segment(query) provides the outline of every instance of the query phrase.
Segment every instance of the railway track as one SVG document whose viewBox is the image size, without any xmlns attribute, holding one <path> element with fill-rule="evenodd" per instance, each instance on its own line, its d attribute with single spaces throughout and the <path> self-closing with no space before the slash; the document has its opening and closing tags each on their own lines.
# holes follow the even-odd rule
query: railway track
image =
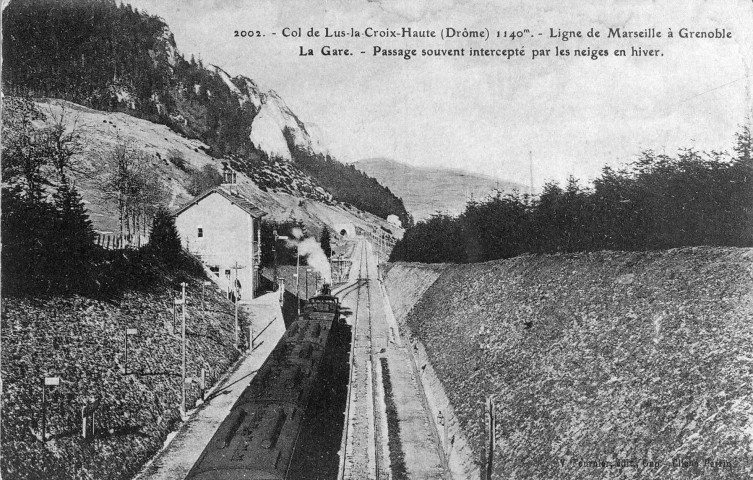
<svg viewBox="0 0 753 480">
<path fill-rule="evenodd" d="M 385 460 L 382 445 L 381 408 L 377 405 L 378 377 L 375 373 L 375 348 L 373 342 L 373 327 L 371 312 L 368 265 L 369 257 L 366 251 L 365 241 L 361 241 L 360 246 L 357 288 L 345 294 L 343 301 L 349 300 L 354 307 L 353 312 L 352 327 L 353 337 L 350 355 L 351 369 L 345 415 L 346 419 L 341 450 L 341 462 L 338 479 L 374 479 L 387 478 Z"/>
<path fill-rule="evenodd" d="M 367 242 L 362 241 L 354 255 L 353 272 L 350 279 L 354 289 L 347 288 L 342 301 L 353 313 L 349 322 L 352 326 L 351 367 L 341 454 L 339 479 L 377 479 L 400 478 L 446 479 L 451 477 L 443 450 L 443 445 L 421 383 L 421 373 L 413 364 L 408 347 L 400 340 L 396 325 L 389 324 L 384 295 L 378 284 L 375 259 Z"/>
</svg>

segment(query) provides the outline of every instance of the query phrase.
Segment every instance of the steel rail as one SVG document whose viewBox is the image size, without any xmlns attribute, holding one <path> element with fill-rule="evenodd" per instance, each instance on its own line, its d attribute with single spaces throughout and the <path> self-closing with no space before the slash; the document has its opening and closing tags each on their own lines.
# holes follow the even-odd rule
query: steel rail
<svg viewBox="0 0 753 480">
<path fill-rule="evenodd" d="M 354 312 L 354 317 L 351 337 L 350 362 L 350 366 L 348 392 L 348 396 L 346 405 L 343 438 L 341 445 L 341 465 L 338 474 L 338 480 L 345 480 L 346 460 L 348 449 L 348 442 L 349 438 L 352 433 L 350 429 L 350 413 L 353 400 L 354 360 L 358 326 L 359 322 L 359 316 L 358 312 L 361 301 L 360 287 L 364 285 L 361 281 L 362 274 L 366 258 L 364 241 L 362 241 L 360 246 L 361 250 L 359 270 L 359 278 L 356 284 L 358 288 L 348 292 L 345 295 L 355 292 L 359 292 L 356 298 L 356 306 Z"/>
</svg>

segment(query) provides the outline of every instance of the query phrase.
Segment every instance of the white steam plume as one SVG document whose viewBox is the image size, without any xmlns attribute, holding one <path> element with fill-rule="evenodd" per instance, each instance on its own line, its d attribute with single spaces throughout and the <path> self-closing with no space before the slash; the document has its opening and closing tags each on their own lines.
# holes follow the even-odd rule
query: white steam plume
<svg viewBox="0 0 753 480">
<path fill-rule="evenodd" d="M 326 255 L 322 249 L 318 241 L 313 237 L 309 237 L 303 238 L 303 231 L 297 227 L 292 230 L 292 236 L 295 239 L 289 239 L 287 243 L 289 247 L 297 248 L 300 256 L 306 258 L 308 265 L 321 275 L 324 282 L 331 284 L 332 281 L 330 265 Z"/>
</svg>

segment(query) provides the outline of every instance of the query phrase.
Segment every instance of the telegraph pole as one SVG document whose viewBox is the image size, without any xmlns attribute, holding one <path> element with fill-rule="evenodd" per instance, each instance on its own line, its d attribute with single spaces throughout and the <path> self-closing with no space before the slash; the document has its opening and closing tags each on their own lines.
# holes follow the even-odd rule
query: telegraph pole
<svg viewBox="0 0 753 480">
<path fill-rule="evenodd" d="M 534 192 L 533 179 L 533 174 L 532 155 L 532 151 L 529 150 L 529 165 L 530 185 L 529 194 L 532 198 Z"/>
<path fill-rule="evenodd" d="M 277 265 L 277 250 L 276 246 L 278 239 L 278 234 L 275 229 L 273 232 L 274 237 L 272 246 L 273 260 L 273 283 L 276 283 L 278 274 Z"/>
<path fill-rule="evenodd" d="M 182 292 L 182 296 L 181 300 L 182 310 L 182 368 L 181 373 L 182 377 L 181 382 L 181 416 L 186 417 L 186 290 L 186 282 L 181 282 Z"/>
<path fill-rule="evenodd" d="M 306 295 L 305 297 L 307 302 L 308 302 L 309 296 L 309 291 L 308 286 L 309 288 L 308 279 L 308 274 L 313 270 L 310 268 L 306 268 L 306 277 L 305 275 L 306 281 Z"/>
<path fill-rule="evenodd" d="M 296 275 L 296 295 L 297 311 L 297 315 L 300 315 L 300 294 L 299 285 L 300 277 L 299 273 L 300 265 L 300 257 L 299 246 L 297 246 L 297 252 Z"/>
<path fill-rule="evenodd" d="M 276 245 L 278 240 L 288 240 L 288 236 L 279 236 L 276 230 L 274 230 L 273 254 L 274 260 L 273 259 L 274 264 L 273 268 L 274 268 L 274 282 L 276 285 L 278 278 L 278 262 Z"/>
<path fill-rule="evenodd" d="M 239 333 L 238 310 L 238 304 L 239 300 L 240 292 L 238 288 L 238 279 L 237 281 L 238 274 L 238 270 L 246 267 L 239 265 L 236 260 L 235 265 L 231 267 L 235 272 L 235 281 L 233 286 L 235 293 L 235 303 L 234 326 L 235 343 L 236 349 L 239 345 Z"/>
<path fill-rule="evenodd" d="M 261 261 L 262 257 L 261 252 L 261 228 L 260 221 L 258 221 L 257 232 L 256 252 L 252 248 L 253 258 L 253 263 L 251 296 L 252 300 L 255 297 L 257 292 L 260 292 L 261 280 Z M 253 248 L 253 241 L 252 246 Z"/>
</svg>

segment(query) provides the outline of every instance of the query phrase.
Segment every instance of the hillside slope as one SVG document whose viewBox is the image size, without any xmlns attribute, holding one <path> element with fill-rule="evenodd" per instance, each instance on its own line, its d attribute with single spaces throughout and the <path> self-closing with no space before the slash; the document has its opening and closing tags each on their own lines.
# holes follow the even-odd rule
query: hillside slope
<svg viewBox="0 0 753 480">
<path fill-rule="evenodd" d="M 564 479 L 577 478 L 749 478 L 753 472 L 750 459 L 752 444 L 753 387 L 751 383 L 753 352 L 753 250 L 732 248 L 688 248 L 646 253 L 602 252 L 587 254 L 524 256 L 502 261 L 447 267 L 405 318 L 405 323 L 424 345 L 478 459 L 483 441 L 479 413 L 486 396 L 494 393 L 498 419 L 494 478 Z M 415 270 L 437 267 L 395 263 L 385 277 L 391 297 L 402 295 L 401 279 L 416 277 Z"/>
<path fill-rule="evenodd" d="M 416 222 L 423 220 L 437 212 L 447 213 L 454 216 L 462 213 L 468 200 L 472 197 L 477 200 L 482 199 L 497 189 L 503 192 L 509 192 L 515 189 L 526 191 L 522 185 L 457 169 L 437 168 L 419 168 L 387 158 L 371 158 L 352 163 L 357 168 L 389 188 L 394 194 L 403 199 L 405 206 Z"/>
<path fill-rule="evenodd" d="M 272 159 L 250 163 L 240 162 L 232 156 L 224 160 L 215 158 L 208 154 L 209 147 L 200 141 L 183 137 L 164 125 L 157 124 L 122 113 L 111 113 L 95 110 L 62 100 L 50 100 L 36 104 L 47 119 L 39 123 L 50 125 L 54 118 L 63 116 L 69 129 L 76 123 L 84 150 L 75 157 L 78 173 L 74 173 L 77 188 L 81 191 L 96 230 L 113 232 L 118 230 L 117 212 L 114 204 L 105 199 L 99 186 L 102 173 L 111 168 L 109 157 L 117 142 L 130 142 L 147 156 L 150 170 L 167 184 L 170 195 L 169 206 L 174 209 L 192 198 L 188 191 L 192 173 L 209 164 L 222 171 L 222 162 L 239 169 L 237 189 L 268 214 L 267 219 L 278 220 L 299 220 L 312 231 L 319 231 L 324 224 L 331 226 L 341 223 L 352 223 L 366 230 L 388 225 L 384 219 L 336 201 L 322 186 L 291 163 Z"/>
</svg>

